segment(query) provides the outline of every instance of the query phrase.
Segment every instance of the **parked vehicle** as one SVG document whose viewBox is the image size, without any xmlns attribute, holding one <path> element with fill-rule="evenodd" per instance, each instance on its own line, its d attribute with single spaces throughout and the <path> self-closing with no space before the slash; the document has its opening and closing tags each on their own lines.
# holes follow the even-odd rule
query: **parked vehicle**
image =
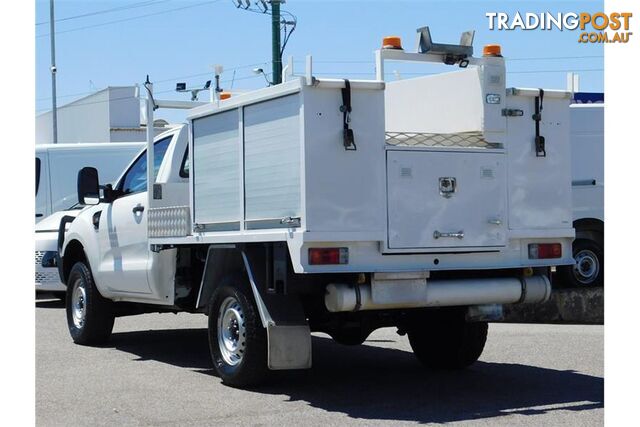
<svg viewBox="0 0 640 427">
<path fill-rule="evenodd" d="M 45 291 L 52 292 L 59 297 L 64 297 L 66 286 L 60 280 L 56 265 L 57 261 L 58 228 L 62 216 L 75 216 L 81 207 L 77 202 L 77 178 L 79 170 L 85 166 L 90 165 L 98 169 L 106 182 L 115 181 L 122 170 L 133 157 L 145 147 L 145 143 L 80 143 L 76 144 L 49 144 L 36 146 L 36 207 L 35 248 L 35 292 Z"/>
<path fill-rule="evenodd" d="M 37 293 L 42 292 L 48 292 L 61 299 L 64 299 L 66 295 L 66 285 L 60 279 L 57 267 L 59 226 L 61 218 L 65 216 L 73 216 L 77 215 L 82 207 L 78 205 L 73 209 L 57 212 L 45 218 L 35 225 L 35 289 Z"/>
<path fill-rule="evenodd" d="M 89 205 L 74 218 L 62 219 L 63 241 L 59 271 L 67 286 L 67 321 L 74 342 L 85 345 L 101 344 L 109 338 L 115 317 L 151 311 L 207 313 L 209 344 L 215 372 L 229 385 L 245 386 L 263 381 L 272 370 L 309 368 L 311 364 L 311 331 L 325 331 L 341 344 L 360 345 L 376 328 L 394 326 L 407 335 L 414 353 L 427 367 L 464 368 L 478 359 L 484 349 L 489 321 L 499 316 L 502 304 L 543 302 L 550 296 L 550 267 L 573 264 L 570 156 L 569 137 L 569 94 L 563 91 L 505 88 L 505 62 L 497 45 L 486 46 L 482 57 L 472 57 L 472 33 L 464 33 L 461 45 L 433 45 L 427 28 L 422 28 L 419 53 L 403 52 L 396 39 L 383 43 L 396 48 L 376 51 L 376 80 L 319 79 L 313 76 L 310 56 L 304 77 L 287 75 L 284 83 L 191 109 L 187 126 L 148 139 L 147 149 L 127 169 L 115 185 L 100 188 L 97 170 L 84 167 L 78 181 L 79 200 Z M 384 83 L 384 63 L 389 60 L 458 65 L 458 71 Z M 147 115 L 152 118 L 154 109 L 178 105 L 147 97 Z"/>
<path fill-rule="evenodd" d="M 569 287 L 603 286 L 604 282 L 604 103 L 576 103 L 571 105 L 571 128 L 573 217 L 576 236 L 573 243 L 574 265 L 559 268 L 560 284 Z"/>
<path fill-rule="evenodd" d="M 89 166 L 96 167 L 107 182 L 116 179 L 126 165 L 146 144 L 137 142 L 135 143 L 85 143 L 63 144 L 46 144 L 36 145 L 36 222 L 58 211 L 68 209 L 77 202 L 77 173 L 82 167 Z"/>
</svg>

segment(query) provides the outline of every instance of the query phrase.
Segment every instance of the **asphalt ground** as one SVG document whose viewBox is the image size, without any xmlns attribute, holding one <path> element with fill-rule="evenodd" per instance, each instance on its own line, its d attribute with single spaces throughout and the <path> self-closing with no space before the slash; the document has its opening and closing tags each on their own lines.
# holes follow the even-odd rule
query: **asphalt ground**
<svg viewBox="0 0 640 427">
<path fill-rule="evenodd" d="M 103 348 L 75 346 L 68 334 L 63 304 L 55 300 L 39 299 L 36 303 L 36 421 L 39 426 L 130 425 L 368 425 L 430 424 L 587 426 L 604 424 L 604 327 L 597 325 L 550 325 L 490 324 L 488 341 L 480 361 L 465 371 L 445 372 L 424 370 L 413 355 L 406 337 L 398 336 L 392 328 L 378 330 L 361 346 L 350 347 L 339 345 L 323 334 L 313 334 L 313 368 L 307 371 L 279 372 L 270 384 L 251 391 L 235 389 L 223 385 L 213 373 L 208 350 L 205 316 L 185 314 L 150 314 L 117 319 L 111 341 Z"/>
</svg>

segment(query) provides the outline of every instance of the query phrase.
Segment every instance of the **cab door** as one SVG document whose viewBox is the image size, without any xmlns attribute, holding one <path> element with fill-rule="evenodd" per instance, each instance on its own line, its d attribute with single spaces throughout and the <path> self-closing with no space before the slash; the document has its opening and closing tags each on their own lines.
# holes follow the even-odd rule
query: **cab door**
<svg viewBox="0 0 640 427">
<path fill-rule="evenodd" d="M 100 239 L 100 265 L 96 280 L 99 280 L 101 285 L 112 291 L 130 294 L 150 294 L 151 290 L 147 275 L 151 253 L 148 246 L 147 231 L 147 219 L 148 213 L 147 200 L 147 157 L 145 151 L 138 157 L 118 183 L 116 190 L 121 195 L 102 211 L 98 220 L 98 231 L 101 235 Z M 162 162 L 173 137 L 173 134 L 156 142 L 154 148 L 154 167 L 156 174 Z"/>
</svg>

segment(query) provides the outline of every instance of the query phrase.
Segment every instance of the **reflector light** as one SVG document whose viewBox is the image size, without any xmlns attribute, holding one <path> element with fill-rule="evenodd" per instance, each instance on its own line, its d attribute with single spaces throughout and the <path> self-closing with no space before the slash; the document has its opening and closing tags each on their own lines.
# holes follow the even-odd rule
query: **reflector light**
<svg viewBox="0 0 640 427">
<path fill-rule="evenodd" d="M 308 253 L 309 265 L 325 265 L 348 264 L 348 248 L 310 248 Z"/>
<path fill-rule="evenodd" d="M 561 258 L 562 254 L 562 247 L 560 243 L 545 243 L 543 244 L 529 244 L 528 249 L 529 259 L 544 259 Z"/>
<path fill-rule="evenodd" d="M 401 38 L 397 36 L 388 36 L 383 38 L 382 47 L 384 49 L 395 49 L 402 50 Z"/>
<path fill-rule="evenodd" d="M 231 93 L 229 92 L 221 92 L 220 95 L 220 100 L 223 100 L 231 98 Z"/>
<path fill-rule="evenodd" d="M 496 44 L 488 44 L 483 47 L 483 56 L 502 56 L 501 53 L 501 46 Z"/>
</svg>

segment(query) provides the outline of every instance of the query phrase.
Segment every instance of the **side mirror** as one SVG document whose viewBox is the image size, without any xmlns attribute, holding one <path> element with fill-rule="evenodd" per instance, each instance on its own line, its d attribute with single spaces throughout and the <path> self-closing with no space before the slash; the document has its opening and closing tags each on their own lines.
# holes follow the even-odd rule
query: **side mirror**
<svg viewBox="0 0 640 427">
<path fill-rule="evenodd" d="M 96 168 L 90 167 L 83 167 L 78 173 L 77 186 L 79 204 L 94 205 L 100 203 L 100 194 L 98 172 Z"/>
</svg>

